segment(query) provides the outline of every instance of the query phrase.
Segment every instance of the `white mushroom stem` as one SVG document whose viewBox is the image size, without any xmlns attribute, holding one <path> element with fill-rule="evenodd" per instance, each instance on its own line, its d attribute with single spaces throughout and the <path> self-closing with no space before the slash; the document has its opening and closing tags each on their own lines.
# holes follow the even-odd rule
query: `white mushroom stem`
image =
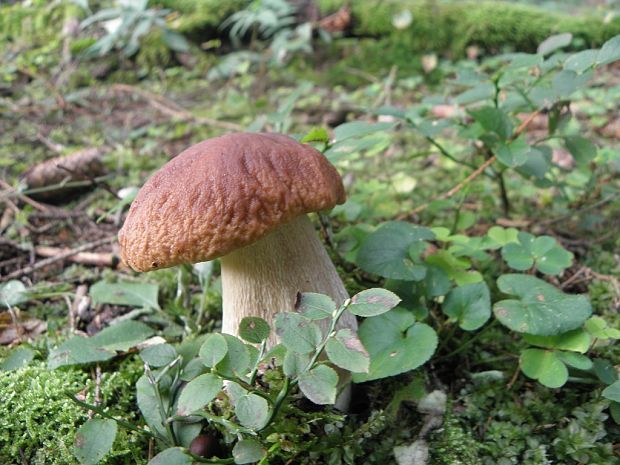
<svg viewBox="0 0 620 465">
<path fill-rule="evenodd" d="M 329 295 L 339 306 L 349 297 L 341 280 L 326 251 L 317 236 L 312 223 L 307 216 L 303 215 L 289 223 L 281 226 L 257 242 L 226 255 L 221 260 L 221 270 L 223 294 L 223 314 L 222 333 L 237 335 L 240 321 L 246 316 L 258 316 L 268 321 L 273 329 L 273 318 L 276 313 L 286 311 L 294 311 L 297 292 L 313 292 Z M 356 318 L 346 311 L 339 321 L 337 328 L 357 329 Z M 274 346 L 277 341 L 273 330 L 269 345 Z M 322 330 L 326 331 L 330 321 L 322 321 Z"/>
</svg>

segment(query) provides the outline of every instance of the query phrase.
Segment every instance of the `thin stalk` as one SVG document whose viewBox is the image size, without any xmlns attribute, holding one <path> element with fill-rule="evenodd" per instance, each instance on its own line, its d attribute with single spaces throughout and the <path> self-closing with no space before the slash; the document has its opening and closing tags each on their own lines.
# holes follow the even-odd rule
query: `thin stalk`
<svg viewBox="0 0 620 465">
<path fill-rule="evenodd" d="M 263 340 L 263 341 L 260 346 L 259 351 L 258 357 L 255 365 L 250 375 L 250 377 L 249 384 L 253 386 L 255 382 L 256 378 L 258 374 L 259 364 L 263 357 L 265 353 L 266 349 L 267 340 Z"/>
<path fill-rule="evenodd" d="M 148 364 L 145 364 L 145 373 L 150 384 L 152 385 L 159 408 L 160 412 L 160 416 L 165 427 L 169 442 L 174 445 L 176 445 L 176 441 L 173 429 L 171 424 L 166 422 L 165 420 L 168 416 L 168 411 L 164 406 L 163 399 L 160 392 L 157 380 L 153 376 L 153 374 Z"/>
<path fill-rule="evenodd" d="M 496 174 L 499 186 L 503 213 L 506 218 L 509 218 L 510 212 L 510 202 L 508 196 L 507 190 L 503 174 L 501 171 Z"/>
<path fill-rule="evenodd" d="M 463 343 L 456 349 L 448 354 L 440 357 L 434 361 L 440 361 L 457 355 L 462 352 L 469 347 L 472 343 L 476 341 L 486 332 L 492 327 L 497 324 L 497 320 L 493 320 L 492 322 L 479 332 Z"/>
<path fill-rule="evenodd" d="M 78 405 L 82 407 L 92 411 L 105 418 L 115 421 L 119 425 L 129 430 L 143 434 L 149 437 L 154 439 L 161 440 L 161 438 L 155 434 L 147 430 L 138 427 L 124 420 L 116 418 L 110 414 L 105 411 L 102 407 L 93 405 L 80 400 L 75 397 L 69 392 L 65 392 L 64 395 Z"/>
</svg>

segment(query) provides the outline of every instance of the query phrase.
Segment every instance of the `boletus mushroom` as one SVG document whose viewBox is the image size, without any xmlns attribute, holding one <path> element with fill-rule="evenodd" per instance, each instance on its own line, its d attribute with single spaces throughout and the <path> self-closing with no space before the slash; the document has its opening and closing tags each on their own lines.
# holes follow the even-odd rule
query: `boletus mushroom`
<svg viewBox="0 0 620 465">
<path fill-rule="evenodd" d="M 122 259 L 134 270 L 145 271 L 220 258 L 223 294 L 223 332 L 237 336 L 240 321 L 246 316 L 259 316 L 271 323 L 276 312 L 293 311 L 298 292 L 315 292 L 329 295 L 339 304 L 349 297 L 307 214 L 332 208 L 345 200 L 344 188 L 338 172 L 320 152 L 283 135 L 260 133 L 235 133 L 206 140 L 189 148 L 166 164 L 146 182 L 133 202 L 119 236 Z M 345 312 L 338 326 L 357 330 L 357 322 L 352 314 Z M 277 343 L 273 333 L 269 346 Z"/>
</svg>

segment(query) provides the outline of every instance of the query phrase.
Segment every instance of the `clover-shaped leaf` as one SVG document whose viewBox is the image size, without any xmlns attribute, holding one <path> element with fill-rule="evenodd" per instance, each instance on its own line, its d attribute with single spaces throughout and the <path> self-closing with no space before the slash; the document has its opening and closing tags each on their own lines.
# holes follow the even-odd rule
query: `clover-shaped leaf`
<svg viewBox="0 0 620 465">
<path fill-rule="evenodd" d="M 534 264 L 541 273 L 551 275 L 558 275 L 571 265 L 573 258 L 573 254 L 567 251 L 553 238 L 549 236 L 544 236 L 536 237 L 528 233 L 520 232 L 518 235 L 518 243 L 508 243 L 502 247 L 502 256 L 509 266 L 514 269 L 522 271 L 530 269 Z"/>
<path fill-rule="evenodd" d="M 326 318 L 330 318 L 336 309 L 336 304 L 329 296 L 317 293 L 307 292 L 309 293 L 298 293 L 295 305 L 295 309 L 306 317 L 312 320 L 320 320 Z"/>
<path fill-rule="evenodd" d="M 279 337 L 283 345 L 289 350 L 302 354 L 308 353 L 314 351 L 321 341 L 322 335 L 321 331 L 318 325 L 309 319 L 298 313 L 286 312 L 276 314 L 275 324 L 276 333 Z"/>
<path fill-rule="evenodd" d="M 475 330 L 484 325 L 491 315 L 491 303 L 489 290 L 485 282 L 481 282 L 457 287 L 448 293 L 442 307 L 444 313 L 454 320 L 458 321 L 459 326 L 463 329 L 468 331 Z"/>
<path fill-rule="evenodd" d="M 357 263 L 363 270 L 388 278 L 415 281 L 424 279 L 426 272 L 426 267 L 421 263 L 420 255 L 426 247 L 425 241 L 434 239 L 434 233 L 429 229 L 416 226 L 406 222 L 392 221 L 384 224 L 368 236 L 361 246 L 357 256 Z"/>
<path fill-rule="evenodd" d="M 354 382 L 362 382 L 391 376 L 412 370 L 420 366 L 428 360 L 434 354 L 437 344 L 437 337 L 435 331 L 428 325 L 421 323 L 416 323 L 415 318 L 411 312 L 400 308 L 396 308 L 388 313 L 367 319 L 361 324 L 358 334 L 370 357 L 369 373 L 353 373 Z"/>
<path fill-rule="evenodd" d="M 303 394 L 311 401 L 316 404 L 322 405 L 329 404 L 334 404 L 336 400 L 338 376 L 335 370 L 325 365 L 319 365 L 314 368 L 299 375 L 299 387 Z"/>
<path fill-rule="evenodd" d="M 500 300 L 493 307 L 493 312 L 500 322 L 511 330 L 522 333 L 545 336 L 554 336 L 577 328 L 582 325 L 591 314 L 591 306 L 586 296 L 565 294 L 560 290 L 542 280 L 530 275 L 507 274 L 501 276 L 497 281 L 498 287 L 503 293 L 516 296 L 517 299 Z"/>
<path fill-rule="evenodd" d="M 270 331 L 270 326 L 264 319 L 257 317 L 246 317 L 241 320 L 239 327 L 239 336 L 248 342 L 258 344 L 269 337 Z"/>
<path fill-rule="evenodd" d="M 591 338 L 589 334 L 582 329 L 580 328 L 561 334 L 553 336 L 540 336 L 529 334 L 525 334 L 524 337 L 525 341 L 533 345 L 546 348 L 562 350 L 575 352 L 584 353 L 589 349 L 591 342 Z"/>
<path fill-rule="evenodd" d="M 525 375 L 538 381 L 545 386 L 552 388 L 557 388 L 563 386 L 568 379 L 568 370 L 563 362 L 562 362 L 554 351 L 543 350 L 539 349 L 526 349 L 521 353 L 520 362 L 521 369 Z"/>
<path fill-rule="evenodd" d="M 338 331 L 328 339 L 326 346 L 326 353 L 331 362 L 344 369 L 354 372 L 368 372 L 369 368 L 369 356 L 367 351 L 358 337 L 352 330 L 345 328 Z"/>
<path fill-rule="evenodd" d="M 352 297 L 348 310 L 355 315 L 365 317 L 377 316 L 386 312 L 393 308 L 401 302 L 400 298 L 392 292 L 388 290 L 379 288 L 373 288 L 365 290 Z"/>
</svg>

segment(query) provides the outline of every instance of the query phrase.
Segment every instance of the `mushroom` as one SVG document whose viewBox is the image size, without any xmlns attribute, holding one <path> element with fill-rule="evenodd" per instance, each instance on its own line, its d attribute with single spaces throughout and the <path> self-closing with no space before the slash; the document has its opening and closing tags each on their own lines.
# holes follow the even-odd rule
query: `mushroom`
<svg viewBox="0 0 620 465">
<path fill-rule="evenodd" d="M 328 295 L 339 304 L 349 297 L 344 286 L 306 213 L 329 209 L 344 202 L 345 194 L 341 179 L 336 170 L 320 152 L 283 135 L 260 133 L 236 133 L 206 140 L 187 149 L 164 166 L 149 179 L 139 192 L 119 233 L 122 259 L 135 271 L 146 271 L 221 258 L 223 301 L 222 332 L 237 336 L 239 324 L 244 317 L 257 316 L 271 322 L 276 312 L 293 311 L 298 292 L 315 292 Z M 339 328 L 357 329 L 356 317 L 346 311 L 339 323 Z M 276 337 L 272 334 L 269 346 L 276 344 Z M 326 332 L 329 321 L 323 321 L 322 327 Z"/>
</svg>

